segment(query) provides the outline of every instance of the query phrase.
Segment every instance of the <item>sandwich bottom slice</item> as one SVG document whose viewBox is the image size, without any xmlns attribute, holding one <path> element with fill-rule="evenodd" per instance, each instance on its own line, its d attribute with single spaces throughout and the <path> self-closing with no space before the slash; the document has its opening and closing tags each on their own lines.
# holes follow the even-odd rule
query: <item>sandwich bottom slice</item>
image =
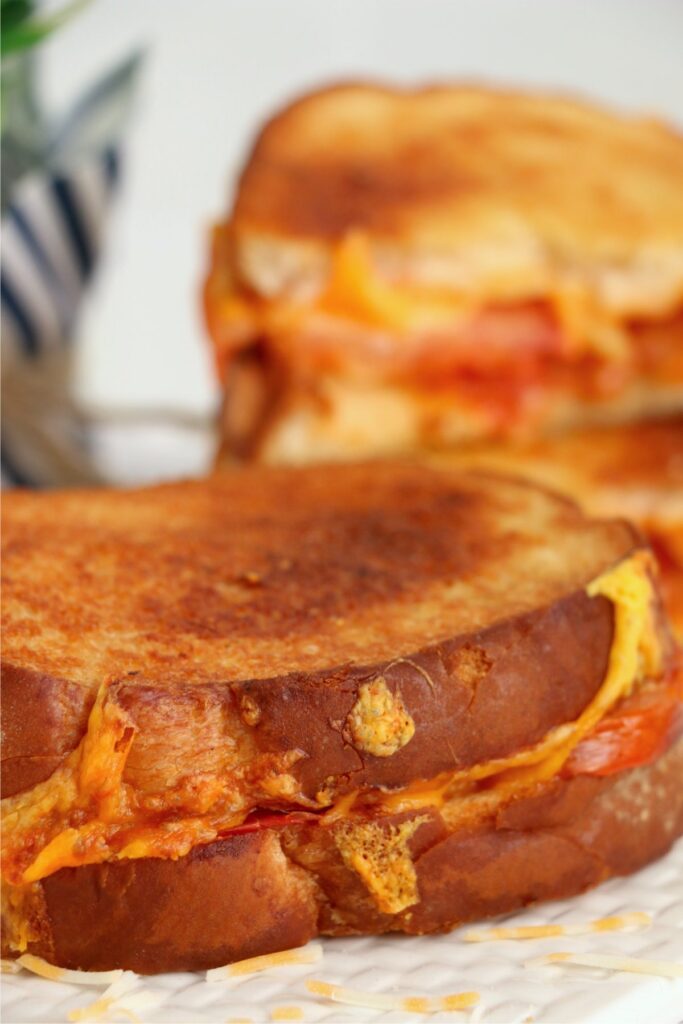
<svg viewBox="0 0 683 1024">
<path fill-rule="evenodd" d="M 537 486 L 492 474 L 453 472 L 404 463 L 292 470 L 256 468 L 142 490 L 7 495 L 3 509 L 3 949 L 6 956 L 28 951 L 64 967 L 97 970 L 125 967 L 142 973 L 201 969 L 305 943 L 311 936 L 440 931 L 544 899 L 568 896 L 660 857 L 683 831 L 683 688 L 650 549 L 627 522 L 590 520 L 575 505 Z"/>
</svg>

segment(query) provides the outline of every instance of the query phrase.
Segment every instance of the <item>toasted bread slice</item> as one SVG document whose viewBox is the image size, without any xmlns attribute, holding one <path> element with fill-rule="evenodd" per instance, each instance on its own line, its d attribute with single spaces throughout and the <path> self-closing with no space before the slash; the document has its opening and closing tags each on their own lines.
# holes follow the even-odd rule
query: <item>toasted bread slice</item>
<svg viewBox="0 0 683 1024">
<path fill-rule="evenodd" d="M 6 688 L 4 760 L 17 761 L 19 777 L 35 758 L 49 775 L 57 759 L 76 743 L 98 690 L 106 681 L 125 694 L 149 693 L 149 726 L 159 729 L 153 710 L 163 704 L 168 737 L 173 706 L 178 710 L 179 743 L 189 739 L 188 709 L 226 714 L 220 728 L 244 730 L 238 707 L 229 722 L 234 690 L 257 685 L 268 703 L 279 690 L 302 689 L 310 716 L 300 724 L 313 741 L 314 703 L 326 733 L 334 690 L 351 706 L 358 679 L 383 672 L 391 662 L 431 650 L 438 662 L 440 645 L 497 631 L 504 637 L 519 632 L 519 621 L 540 622 L 550 613 L 552 630 L 567 613 L 567 677 L 560 686 L 535 652 L 520 669 L 519 686 L 529 687 L 532 674 L 545 691 L 540 707 L 568 699 L 578 712 L 602 679 L 611 641 L 610 608 L 585 596 L 587 583 L 643 547 L 643 541 L 627 523 L 588 520 L 568 501 L 513 479 L 442 472 L 419 466 L 366 465 L 295 470 L 258 469 L 220 474 L 208 481 L 164 485 L 144 490 L 6 494 L 3 504 L 3 681 Z M 316 774 L 312 796 L 332 769 L 329 737 L 320 764 L 309 755 L 296 770 Z M 401 662 L 391 671 L 418 694 L 432 691 L 419 673 Z M 502 723 L 478 740 L 468 760 L 475 763 L 507 724 Z M 357 757 L 337 733 L 342 772 L 358 768 Z M 434 665 L 447 701 L 457 689 L 450 669 Z M 422 774 L 412 743 L 401 783 Z M 539 731 L 572 715 L 557 706 Z M 442 748 L 430 774 L 448 766 L 453 756 Z M 534 741 L 526 714 L 517 745 Z M 432 736 L 425 736 L 425 756 L 434 759 Z M 386 774 L 386 764 L 378 759 L 372 772 Z M 457 700 L 470 705 L 468 684 Z M 584 671 L 576 663 L 590 647 Z M 581 643 L 573 630 L 587 630 Z M 167 770 L 161 758 L 155 775 Z"/>
<path fill-rule="evenodd" d="M 73 873 L 99 888 L 126 861 L 175 861 L 226 836 L 271 828 L 267 814 L 340 830 L 335 841 L 345 864 L 370 864 L 362 879 L 379 909 L 394 916 L 418 901 L 405 849 L 421 819 L 438 811 L 450 832 L 477 827 L 571 766 L 604 719 L 642 689 L 647 709 L 628 713 L 656 719 L 652 743 L 628 754 L 628 765 L 655 760 L 673 739 L 679 699 L 667 689 L 673 649 L 659 599 L 654 560 L 641 536 L 626 522 L 589 520 L 567 499 L 513 478 L 412 465 L 375 464 L 295 470 L 257 468 L 143 490 L 8 494 L 3 504 L 3 861 L 10 948 L 41 941 L 44 918 L 35 907 L 45 881 Z M 78 875 L 89 864 L 103 872 Z"/>
<path fill-rule="evenodd" d="M 480 470 L 515 474 L 570 496 L 590 515 L 608 517 L 622 515 L 637 523 L 647 534 L 659 559 L 667 608 L 676 632 L 683 636 L 683 417 L 675 416 L 665 419 L 571 432 L 522 444 L 474 444 L 449 453 L 429 456 L 435 463 L 462 470 Z"/>
<path fill-rule="evenodd" d="M 520 435 L 596 422 L 614 422 L 683 408 L 683 188 L 683 138 L 669 127 L 564 98 L 456 84 L 413 90 L 352 82 L 311 93 L 279 112 L 261 131 L 245 165 L 232 212 L 216 232 L 205 296 L 208 325 L 232 408 L 227 409 L 227 448 L 239 456 L 287 462 L 366 456 L 503 435 Z"/>
<path fill-rule="evenodd" d="M 565 275 L 590 281 L 595 301 L 622 317 L 659 317 L 679 307 L 683 291 L 683 138 L 656 120 L 624 116 L 588 103 L 548 94 L 515 92 L 458 83 L 412 90 L 367 83 L 348 83 L 312 92 L 278 112 L 263 128 L 253 147 L 240 180 L 231 223 L 237 279 L 262 297 L 309 295 L 327 278 L 334 245 L 356 230 L 366 233 L 379 268 L 389 280 L 436 285 L 474 296 L 502 301 L 542 295 Z"/>
<path fill-rule="evenodd" d="M 14 491 L 3 499 L 4 608 L 3 661 L 60 677 L 94 691 L 105 676 L 141 673 L 192 682 L 216 678 L 226 681 L 326 670 L 332 665 L 379 662 L 549 606 L 571 594 L 645 544 L 628 522 L 590 520 L 570 501 L 545 488 L 494 472 L 465 472 L 408 463 L 371 463 L 294 469 L 255 467 L 216 474 L 210 478 L 132 490 L 72 490 L 48 494 Z"/>
</svg>

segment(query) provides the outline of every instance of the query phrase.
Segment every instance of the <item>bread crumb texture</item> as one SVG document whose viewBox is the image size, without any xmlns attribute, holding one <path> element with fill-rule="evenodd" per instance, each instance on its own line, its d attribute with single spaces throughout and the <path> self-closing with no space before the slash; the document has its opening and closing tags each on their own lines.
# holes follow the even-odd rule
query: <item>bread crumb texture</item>
<svg viewBox="0 0 683 1024">
<path fill-rule="evenodd" d="M 374 822 L 347 822 L 335 829 L 334 839 L 345 865 L 359 875 L 380 911 L 389 914 L 396 914 L 419 901 L 416 871 L 409 847 L 409 842 L 419 827 L 428 819 L 425 815 L 394 825 L 383 827 Z"/>
<path fill-rule="evenodd" d="M 405 746 L 412 738 L 415 732 L 415 725 L 403 702 L 399 691 L 392 693 L 382 675 L 360 686 L 357 700 L 347 719 L 347 727 L 354 746 L 358 749 L 377 757 L 389 757 Z"/>
</svg>

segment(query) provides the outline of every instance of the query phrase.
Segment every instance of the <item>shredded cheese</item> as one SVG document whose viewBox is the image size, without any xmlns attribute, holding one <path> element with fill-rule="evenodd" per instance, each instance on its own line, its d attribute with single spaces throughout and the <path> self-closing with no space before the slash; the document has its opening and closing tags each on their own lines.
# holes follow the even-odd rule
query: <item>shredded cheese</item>
<svg viewBox="0 0 683 1024">
<path fill-rule="evenodd" d="M 271 1021 L 300 1021 L 304 1020 L 304 1012 L 300 1007 L 294 1006 L 283 1006 L 274 1008 L 271 1012 L 270 1017 Z"/>
<path fill-rule="evenodd" d="M 415 1013 L 426 1013 L 448 1012 L 466 1009 L 475 1005 L 480 997 L 478 992 L 464 992 L 438 997 L 404 996 L 366 992 L 335 985 L 319 980 L 309 980 L 305 982 L 307 990 L 315 995 L 337 1003 L 374 1010 L 396 1010 Z"/>
<path fill-rule="evenodd" d="M 556 952 L 524 962 L 524 967 L 530 967 L 563 964 L 615 971 L 649 975 L 668 978 L 683 978 L 683 963 L 636 958 L 610 954 L 588 954 L 565 952 Z"/>
<path fill-rule="evenodd" d="M 166 991 L 141 989 L 131 992 L 139 982 L 139 976 L 132 972 L 119 969 L 109 971 L 91 972 L 74 970 L 56 967 L 39 957 L 29 954 L 25 954 L 16 961 L 2 961 L 14 964 L 13 971 L 18 971 L 23 968 L 47 980 L 83 986 L 109 986 L 96 1000 L 86 1006 L 69 1011 L 68 1020 L 74 1022 L 98 1021 L 111 1019 L 112 1015 L 128 1017 L 135 1024 L 140 1020 L 135 1011 L 155 1008 L 163 1003 L 167 997 Z"/>
<path fill-rule="evenodd" d="M 103 996 L 83 1008 L 79 1008 L 69 1011 L 68 1015 L 68 1020 L 74 1022 L 81 1022 L 102 1020 L 111 1008 L 113 1001 Z"/>
<path fill-rule="evenodd" d="M 321 944 L 317 943 L 312 943 L 304 947 L 287 950 L 250 958 L 230 964 L 208 970 L 205 977 L 207 982 L 223 981 L 235 977 L 258 973 L 274 967 L 311 964 L 319 962 L 322 958 L 323 952 Z"/>
<path fill-rule="evenodd" d="M 65 970 L 49 963 L 41 958 L 30 954 L 23 954 L 17 961 L 20 965 L 32 973 L 52 981 L 61 981 Z"/>
<path fill-rule="evenodd" d="M 123 977 L 124 971 L 120 969 L 102 972 L 73 970 L 58 967 L 37 956 L 30 954 L 24 954 L 16 960 L 19 965 L 32 973 L 49 980 L 79 985 L 93 986 L 110 984 L 117 981 Z"/>
<path fill-rule="evenodd" d="M 651 924 L 652 916 L 644 912 L 633 912 L 621 915 L 615 915 L 594 920 L 584 924 L 556 925 L 534 925 L 514 927 L 495 927 L 484 929 L 467 931 L 463 937 L 464 941 L 472 943 L 501 940 L 522 940 L 584 934 L 595 932 L 605 932 L 637 927 L 646 927 Z"/>
<path fill-rule="evenodd" d="M 167 998 L 167 991 L 141 988 L 131 992 L 141 979 L 132 972 L 123 972 L 122 977 L 110 985 L 97 1000 L 85 1007 L 72 1010 L 68 1015 L 68 1020 L 76 1022 L 110 1020 L 115 1016 L 125 1016 L 135 1023 L 140 1020 L 135 1011 L 153 1009 L 161 1005 Z"/>
</svg>

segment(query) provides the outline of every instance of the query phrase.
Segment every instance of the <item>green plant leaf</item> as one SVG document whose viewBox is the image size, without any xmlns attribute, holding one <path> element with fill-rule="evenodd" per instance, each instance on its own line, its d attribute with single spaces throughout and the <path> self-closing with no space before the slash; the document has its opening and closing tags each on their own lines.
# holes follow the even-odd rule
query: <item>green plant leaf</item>
<svg viewBox="0 0 683 1024">
<path fill-rule="evenodd" d="M 6 0 L 2 7 L 1 53 L 3 57 L 11 53 L 36 45 L 87 5 L 92 0 L 72 0 L 60 10 L 49 16 L 42 17 L 33 15 L 30 3 L 19 0 Z M 7 20 L 6 9 L 10 14 Z"/>
<path fill-rule="evenodd" d="M 31 0 L 2 0 L 0 7 L 0 15 L 2 22 L 2 32 L 3 36 L 7 32 L 16 28 L 31 15 L 33 7 Z"/>
</svg>

